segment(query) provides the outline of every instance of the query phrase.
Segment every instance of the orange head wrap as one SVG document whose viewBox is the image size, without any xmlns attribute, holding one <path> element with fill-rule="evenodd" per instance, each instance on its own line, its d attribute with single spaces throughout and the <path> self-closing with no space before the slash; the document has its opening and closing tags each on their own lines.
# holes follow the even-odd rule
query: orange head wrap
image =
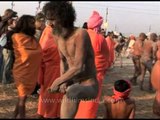
<svg viewBox="0 0 160 120">
<path fill-rule="evenodd" d="M 116 91 L 114 87 L 113 89 L 114 95 L 112 97 L 117 101 L 121 99 L 127 99 L 131 90 L 131 85 L 127 80 L 123 80 L 126 82 L 128 82 L 126 83 L 130 86 L 129 87 L 126 91 L 122 92 Z"/>
</svg>

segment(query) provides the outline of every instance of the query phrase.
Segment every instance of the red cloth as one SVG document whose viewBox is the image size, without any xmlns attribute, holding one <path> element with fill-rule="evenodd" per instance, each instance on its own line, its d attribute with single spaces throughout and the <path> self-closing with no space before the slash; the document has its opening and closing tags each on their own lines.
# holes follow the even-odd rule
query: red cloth
<svg viewBox="0 0 160 120">
<path fill-rule="evenodd" d="M 129 82 L 127 80 L 126 82 L 128 83 L 129 87 L 130 88 L 123 92 L 116 91 L 114 87 L 113 89 L 114 95 L 112 97 L 117 101 L 120 99 L 124 99 L 128 98 L 129 95 L 131 90 L 131 86 Z"/>
<path fill-rule="evenodd" d="M 108 36 L 106 39 L 108 49 L 109 53 L 109 59 L 108 57 L 109 61 L 108 59 L 109 63 L 109 67 L 111 67 L 112 63 L 113 63 L 115 58 L 115 54 L 114 51 L 115 53 L 114 48 L 115 42 Z"/>
<path fill-rule="evenodd" d="M 43 52 L 43 57 L 41 65 L 41 68 L 39 76 L 39 82 L 41 87 L 40 92 L 39 100 L 38 105 L 38 112 L 36 112 L 46 118 L 55 118 L 60 117 L 60 107 L 63 94 L 59 93 L 53 93 L 55 94 L 48 93 L 47 89 L 48 89 L 56 78 L 60 76 L 60 59 L 56 44 L 55 45 L 52 33 L 52 28 L 49 26 L 47 26 L 44 30 L 41 37 L 40 42 Z"/>
</svg>

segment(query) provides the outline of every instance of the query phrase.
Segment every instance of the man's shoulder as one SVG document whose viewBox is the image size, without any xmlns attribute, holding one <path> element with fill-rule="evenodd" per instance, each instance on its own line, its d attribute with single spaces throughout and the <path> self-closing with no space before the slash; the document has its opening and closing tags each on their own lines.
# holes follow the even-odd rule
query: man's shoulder
<svg viewBox="0 0 160 120">
<path fill-rule="evenodd" d="M 103 97 L 104 103 L 108 104 L 109 103 L 115 103 L 116 102 L 115 99 L 110 96 L 105 96 Z"/>
<path fill-rule="evenodd" d="M 133 98 L 121 99 L 117 101 L 111 96 L 104 96 L 103 99 L 105 103 L 112 103 L 125 102 L 131 104 L 133 103 L 134 105 L 135 101 Z"/>
<path fill-rule="evenodd" d="M 82 28 L 75 28 L 75 34 L 82 35 L 88 34 L 87 30 Z"/>
</svg>

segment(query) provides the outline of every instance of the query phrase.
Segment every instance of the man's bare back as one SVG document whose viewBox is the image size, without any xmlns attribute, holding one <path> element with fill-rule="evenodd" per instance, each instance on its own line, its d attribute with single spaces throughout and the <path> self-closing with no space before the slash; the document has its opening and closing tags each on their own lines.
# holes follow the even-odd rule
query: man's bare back
<svg viewBox="0 0 160 120">
<path fill-rule="evenodd" d="M 115 119 L 133 119 L 135 114 L 135 101 L 129 98 L 124 100 L 124 99 L 119 100 L 116 102 L 114 102 L 110 101 L 114 98 L 109 98 L 109 96 L 105 96 L 107 97 L 104 97 L 104 99 L 106 110 L 106 118 Z"/>
<path fill-rule="evenodd" d="M 142 55 L 141 56 L 141 60 L 142 62 L 146 62 L 150 60 L 151 61 L 153 61 L 156 57 L 156 47 L 157 35 L 155 33 L 151 33 L 150 38 L 149 40 L 145 40 L 144 42 Z"/>
<path fill-rule="evenodd" d="M 141 60 L 144 61 L 152 60 L 153 58 L 153 46 L 154 42 L 151 40 L 146 40 L 144 43 L 143 47 L 143 51 L 141 56 Z"/>
</svg>

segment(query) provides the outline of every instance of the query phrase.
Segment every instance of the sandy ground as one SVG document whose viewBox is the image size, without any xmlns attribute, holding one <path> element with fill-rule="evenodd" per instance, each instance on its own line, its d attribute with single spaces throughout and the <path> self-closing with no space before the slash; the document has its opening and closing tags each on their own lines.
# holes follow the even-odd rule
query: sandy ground
<svg viewBox="0 0 160 120">
<path fill-rule="evenodd" d="M 144 87 L 145 85 L 145 89 L 144 91 L 140 91 L 139 86 L 132 86 L 133 90 L 131 93 L 131 97 L 135 99 L 136 103 L 136 113 L 135 118 L 148 118 L 146 119 L 153 118 L 160 118 L 152 113 L 152 109 L 153 101 L 155 96 L 155 92 L 150 93 L 150 92 L 147 91 L 148 81 L 148 73 L 147 73 L 145 78 Z M 133 65 L 131 60 L 129 59 L 124 58 L 123 61 L 123 66 L 121 69 L 119 60 L 116 61 L 114 68 L 110 69 L 107 73 L 106 77 L 103 84 L 102 96 L 107 95 L 112 95 L 112 87 L 115 80 L 120 79 L 128 79 L 132 77 L 133 71 Z M 5 118 L 12 118 L 12 116 L 17 99 L 17 91 L 15 87 L 14 83 L 9 85 L 4 85 L 0 84 L 0 119 Z M 30 96 L 29 97 L 27 100 L 26 109 L 27 109 L 26 114 L 27 118 L 35 118 L 33 117 L 36 113 L 37 109 L 37 103 L 38 99 Z M 100 102 L 99 107 L 97 115 L 98 118 L 103 118 L 104 113 L 104 107 L 101 101 Z"/>
</svg>

